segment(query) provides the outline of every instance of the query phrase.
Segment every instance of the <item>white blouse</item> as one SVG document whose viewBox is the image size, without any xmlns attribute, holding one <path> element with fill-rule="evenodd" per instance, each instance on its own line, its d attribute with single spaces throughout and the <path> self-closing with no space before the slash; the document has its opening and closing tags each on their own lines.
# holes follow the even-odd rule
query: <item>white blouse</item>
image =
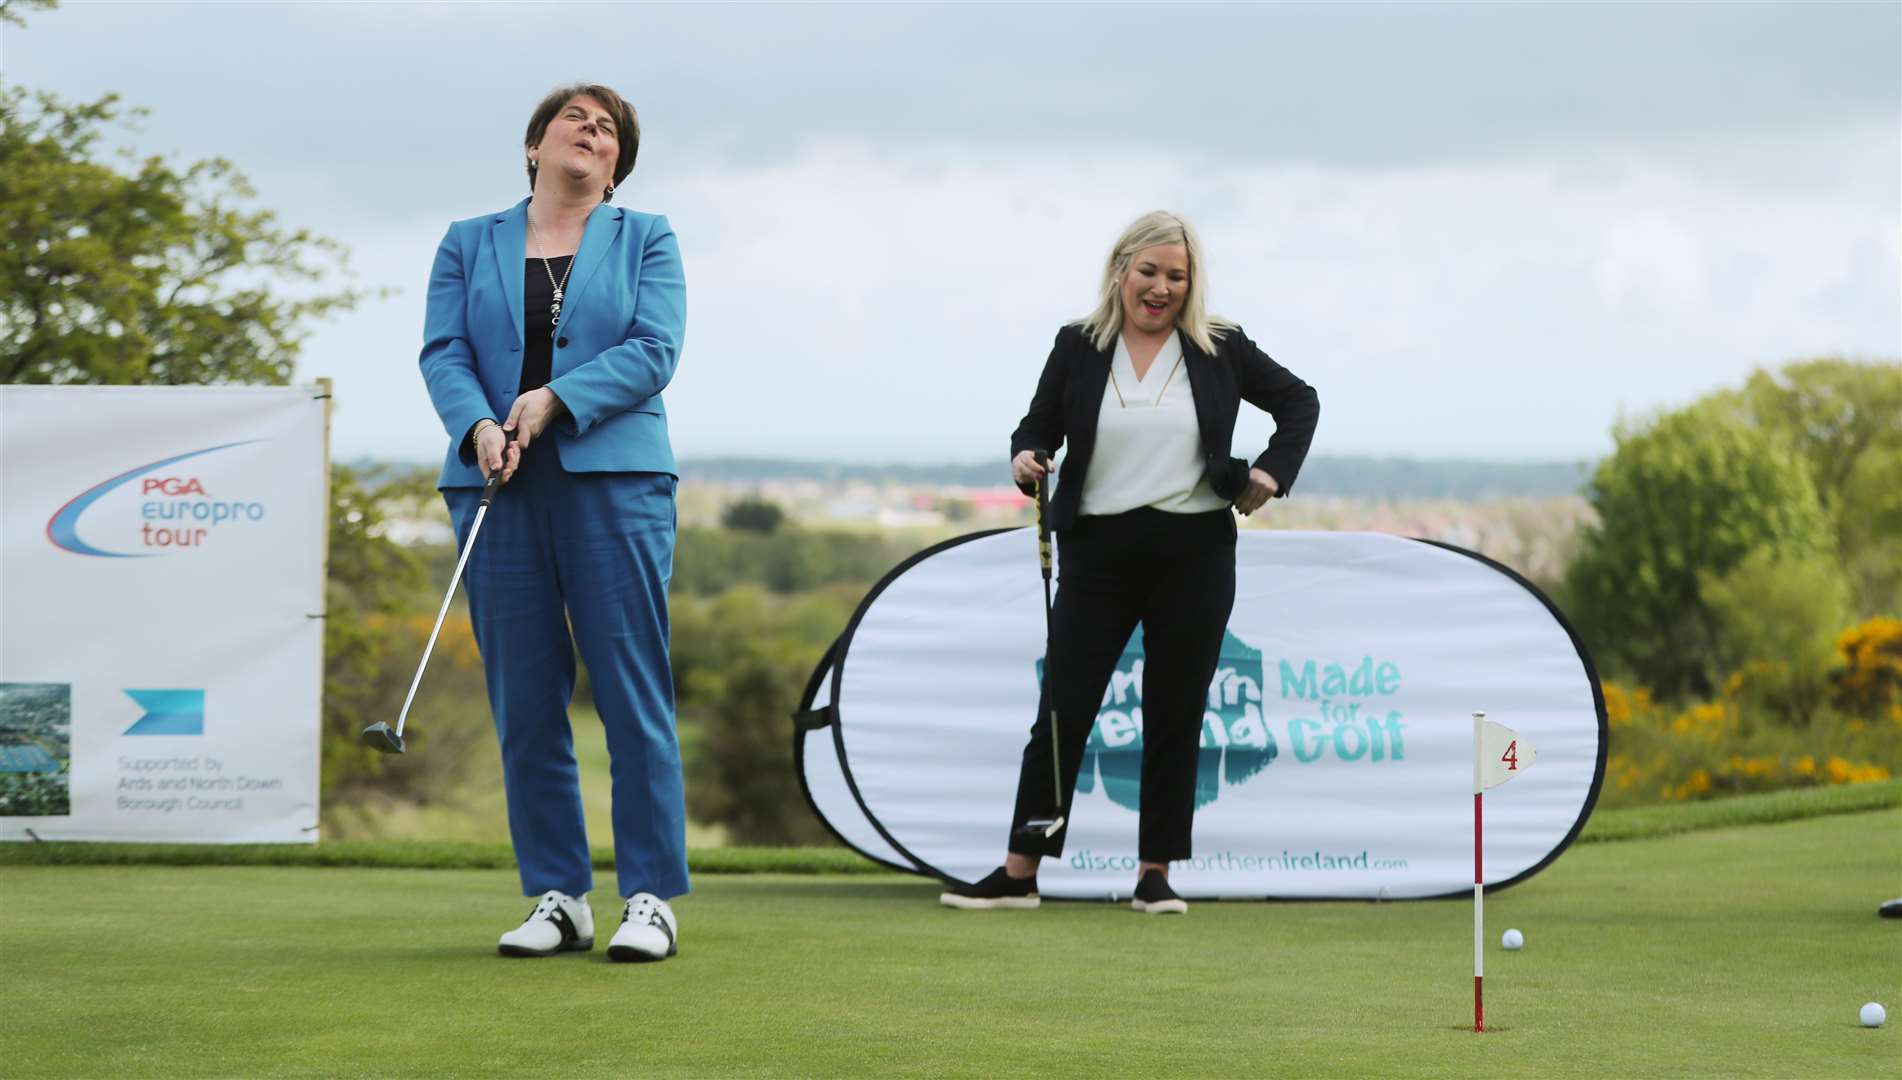
<svg viewBox="0 0 1902 1080">
<path fill-rule="evenodd" d="M 1141 379 L 1137 379 L 1126 343 L 1119 334 L 1100 410 L 1094 452 L 1084 479 L 1079 511 L 1083 515 L 1110 515 L 1146 506 L 1181 514 L 1224 509 L 1230 502 L 1214 493 L 1206 476 L 1201 435 L 1196 417 L 1193 394 L 1184 365 L 1179 337 L 1171 334 Z"/>
</svg>

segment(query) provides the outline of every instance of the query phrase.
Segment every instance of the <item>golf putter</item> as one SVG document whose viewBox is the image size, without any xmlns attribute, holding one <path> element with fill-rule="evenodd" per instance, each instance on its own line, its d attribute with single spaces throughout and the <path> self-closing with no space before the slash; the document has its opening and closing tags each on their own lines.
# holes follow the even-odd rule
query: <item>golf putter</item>
<svg viewBox="0 0 1902 1080">
<path fill-rule="evenodd" d="M 1027 819 L 1014 833 L 1018 841 L 1033 842 L 1054 836 L 1065 824 L 1062 793 L 1058 717 L 1053 694 L 1048 684 L 1050 647 L 1053 636 L 1052 599 L 1052 564 L 1051 535 L 1048 520 L 1048 471 L 1037 481 L 1037 512 L 1040 560 L 1045 600 L 1046 625 L 1045 676 L 1044 696 L 1051 702 L 1050 723 L 1053 776 L 1053 808 L 1051 817 Z M 1048 454 L 1039 450 L 1035 455 L 1038 463 L 1048 469 Z"/>
<path fill-rule="evenodd" d="M 503 472 L 499 469 L 488 478 L 482 493 L 476 514 L 418 668 L 413 679 L 394 729 L 388 723 L 379 721 L 363 728 L 359 739 L 367 746 L 385 754 L 402 754 L 407 751 L 403 734 L 405 722 L 457 587 L 486 514 L 497 491 L 501 485 Z M 515 441 L 511 433 L 503 456 Z"/>
</svg>

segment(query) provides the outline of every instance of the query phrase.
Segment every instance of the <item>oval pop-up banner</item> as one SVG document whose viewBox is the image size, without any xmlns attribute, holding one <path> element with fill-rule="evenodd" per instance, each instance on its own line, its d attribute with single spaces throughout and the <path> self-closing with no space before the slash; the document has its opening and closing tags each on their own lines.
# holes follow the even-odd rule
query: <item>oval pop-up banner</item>
<svg viewBox="0 0 1902 1080">
<path fill-rule="evenodd" d="M 1555 606 L 1513 571 L 1460 548 L 1378 534 L 1243 531 L 1237 544 L 1237 598 L 1203 718 L 1192 857 L 1172 865 L 1171 886 L 1194 898 L 1422 898 L 1470 891 L 1474 872 L 1472 712 L 1509 725 L 1540 749 L 1536 766 L 1486 796 L 1485 872 L 1488 883 L 1512 884 L 1550 863 L 1578 835 L 1598 795 L 1606 754 L 1605 708 L 1591 661 Z M 974 881 L 1003 861 L 1021 755 L 1037 710 L 1045 625 L 1035 530 L 1017 529 L 961 536 L 908 559 L 872 590 L 812 676 L 795 729 L 795 759 L 813 809 L 844 842 L 881 863 L 947 880 Z M 1142 632 L 1133 634 L 1094 720 L 1071 812 L 1066 849 L 1039 869 L 1039 891 L 1052 897 L 1126 898 L 1135 880 L 1142 728 Z"/>
</svg>

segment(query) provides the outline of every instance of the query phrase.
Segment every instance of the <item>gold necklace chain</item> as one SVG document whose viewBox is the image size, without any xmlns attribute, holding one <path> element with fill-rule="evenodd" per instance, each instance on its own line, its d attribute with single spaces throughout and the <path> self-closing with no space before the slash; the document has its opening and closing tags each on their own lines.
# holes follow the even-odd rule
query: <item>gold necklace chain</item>
<svg viewBox="0 0 1902 1080">
<path fill-rule="evenodd" d="M 526 214 L 528 225 L 538 249 L 538 256 L 544 265 L 545 272 L 553 289 L 553 297 L 550 309 L 551 317 L 551 340 L 556 337 L 561 315 L 565 284 L 576 260 L 571 256 L 560 281 L 556 281 L 552 272 L 552 267 L 545 253 L 547 247 L 541 240 L 532 214 Z"/>
<path fill-rule="evenodd" d="M 1161 389 L 1151 407 L 1159 407 L 1176 371 L 1182 366 L 1183 356 L 1180 352 L 1176 361 L 1169 372 Z M 1110 380 L 1119 402 L 1119 407 L 1126 409 L 1127 405 L 1124 397 L 1121 393 L 1119 384 L 1115 377 L 1113 361 L 1110 371 Z"/>
</svg>

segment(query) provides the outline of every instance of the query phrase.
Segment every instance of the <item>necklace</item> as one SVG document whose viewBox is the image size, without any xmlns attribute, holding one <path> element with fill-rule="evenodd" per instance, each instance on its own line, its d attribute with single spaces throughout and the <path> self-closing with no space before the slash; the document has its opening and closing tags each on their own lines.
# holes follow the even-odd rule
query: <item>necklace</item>
<svg viewBox="0 0 1902 1080">
<path fill-rule="evenodd" d="M 572 269 L 575 260 L 571 257 L 559 283 L 552 274 L 552 267 L 545 253 L 546 247 L 540 239 L 532 214 L 527 217 L 529 228 L 534 237 L 538 253 L 553 290 L 553 299 L 550 307 L 551 319 L 551 340 L 555 338 L 560 323 L 565 284 Z"/>
<path fill-rule="evenodd" d="M 1183 356 L 1179 353 L 1175 363 L 1170 370 L 1152 405 L 1159 406 L 1177 369 L 1181 367 Z M 1110 380 L 1119 402 L 1119 407 L 1126 409 L 1127 405 L 1115 376 L 1113 362 L 1110 371 Z"/>
</svg>

